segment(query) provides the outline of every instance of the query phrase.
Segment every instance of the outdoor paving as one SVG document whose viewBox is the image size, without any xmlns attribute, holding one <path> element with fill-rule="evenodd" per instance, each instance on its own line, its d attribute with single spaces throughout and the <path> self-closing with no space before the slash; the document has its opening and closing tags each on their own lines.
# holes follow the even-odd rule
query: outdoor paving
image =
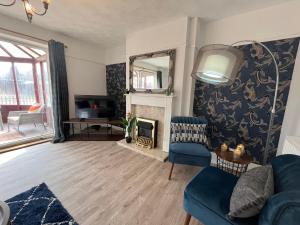
<svg viewBox="0 0 300 225">
<path fill-rule="evenodd" d="M 37 127 L 36 128 L 33 124 L 29 124 L 20 126 L 20 131 L 19 133 L 16 129 L 12 128 L 8 132 L 7 125 L 8 124 L 4 124 L 4 129 L 2 132 L 0 129 L 0 148 L 1 146 L 1 145 L 5 145 L 15 141 L 22 141 L 20 140 L 25 139 L 47 135 L 53 133 L 53 131 L 50 127 L 46 127 L 46 129 L 41 125 L 37 125 Z"/>
</svg>

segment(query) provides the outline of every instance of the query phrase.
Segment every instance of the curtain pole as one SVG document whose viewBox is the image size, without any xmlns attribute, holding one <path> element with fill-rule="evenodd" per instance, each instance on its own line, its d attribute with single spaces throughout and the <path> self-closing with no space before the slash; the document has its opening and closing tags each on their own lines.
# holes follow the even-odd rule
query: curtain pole
<svg viewBox="0 0 300 225">
<path fill-rule="evenodd" d="M 29 35 L 22 33 L 14 31 L 1 27 L 0 26 L 0 30 L 11 33 L 13 34 L 22 36 L 27 38 L 34 39 L 41 42 L 48 43 L 48 40 L 47 40 L 40 38 Z M 64 45 L 65 48 L 69 47 L 65 45 Z"/>
</svg>

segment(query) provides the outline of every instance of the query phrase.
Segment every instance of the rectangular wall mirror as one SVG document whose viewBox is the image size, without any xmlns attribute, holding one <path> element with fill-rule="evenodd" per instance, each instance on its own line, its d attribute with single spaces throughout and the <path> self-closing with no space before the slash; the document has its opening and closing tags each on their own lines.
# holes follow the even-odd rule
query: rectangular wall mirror
<svg viewBox="0 0 300 225">
<path fill-rule="evenodd" d="M 130 91 L 133 92 L 156 93 L 166 94 L 173 91 L 173 87 L 175 60 L 175 55 L 176 49 L 171 49 L 173 50 L 168 50 L 140 55 L 130 57 L 130 72 L 129 76 L 130 86 Z"/>
</svg>

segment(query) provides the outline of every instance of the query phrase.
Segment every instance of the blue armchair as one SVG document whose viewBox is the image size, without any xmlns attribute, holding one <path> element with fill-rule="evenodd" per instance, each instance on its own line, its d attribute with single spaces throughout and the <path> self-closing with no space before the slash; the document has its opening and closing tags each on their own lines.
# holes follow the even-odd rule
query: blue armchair
<svg viewBox="0 0 300 225">
<path fill-rule="evenodd" d="M 282 155 L 273 159 L 271 163 L 273 168 L 275 187 L 274 186 L 275 193 L 267 202 L 259 215 L 251 218 L 239 219 L 230 220 L 227 216 L 229 209 L 231 195 L 238 178 L 233 175 L 214 167 L 208 167 L 204 169 L 190 181 L 185 190 L 184 195 L 184 207 L 187 214 L 185 222 L 185 225 L 188 225 L 192 216 L 194 217 L 206 225 L 295 225 L 300 224 L 300 156 L 292 155 Z"/>
<path fill-rule="evenodd" d="M 206 147 L 207 142 L 206 131 L 206 127 L 208 123 L 206 119 L 202 118 L 190 117 L 173 117 L 171 120 L 171 139 L 169 149 L 169 160 L 172 164 L 171 169 L 169 175 L 169 180 L 171 180 L 174 164 L 182 164 L 198 166 L 203 166 L 201 167 L 209 166 L 211 161 L 211 155 L 210 151 Z"/>
</svg>

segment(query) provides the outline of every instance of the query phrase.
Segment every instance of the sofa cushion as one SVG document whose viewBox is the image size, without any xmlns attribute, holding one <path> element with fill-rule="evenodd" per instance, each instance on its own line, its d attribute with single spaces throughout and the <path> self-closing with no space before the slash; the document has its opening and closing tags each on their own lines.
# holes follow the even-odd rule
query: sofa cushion
<svg viewBox="0 0 300 225">
<path fill-rule="evenodd" d="M 238 179 L 237 177 L 231 174 L 224 172 L 224 171 L 214 167 L 205 168 L 195 177 L 192 180 L 187 186 L 185 190 L 185 194 L 195 199 L 200 203 L 214 211 L 221 216 L 226 215 L 229 211 L 229 205 L 231 194 Z"/>
<path fill-rule="evenodd" d="M 275 185 L 275 194 L 267 202 L 262 211 L 260 215 L 259 221 L 259 225 L 267 225 L 271 224 L 282 225 L 298 225 L 300 220 L 300 160 L 300 156 L 288 154 L 284 155 L 280 155 L 273 159 L 271 163 L 273 168 L 274 179 Z"/>
<path fill-rule="evenodd" d="M 194 143 L 171 143 L 169 147 L 169 150 L 174 153 L 190 155 L 205 157 L 210 157 L 211 154 L 206 147 L 200 144 Z"/>
<path fill-rule="evenodd" d="M 270 198 L 265 206 L 262 211 L 259 220 L 259 225 L 268 225 L 272 224 L 281 225 L 298 225 L 300 220 L 300 191 L 288 191 L 284 192 L 281 192 L 274 195 Z"/>
<path fill-rule="evenodd" d="M 8 121 L 14 122 L 18 121 L 20 117 L 18 116 L 12 116 L 8 118 Z"/>
<path fill-rule="evenodd" d="M 274 192 L 274 186 L 272 166 L 268 165 L 269 166 L 262 166 L 254 168 L 242 174 L 237 183 L 233 191 L 230 201 L 230 211 L 228 215 L 231 217 L 246 218 L 258 215 L 268 199 Z"/>
<path fill-rule="evenodd" d="M 41 105 L 39 104 L 33 104 L 35 105 L 31 105 L 28 110 L 29 113 L 39 112 L 39 111 L 41 107 Z"/>
<path fill-rule="evenodd" d="M 220 169 L 210 166 L 205 168 L 198 174 L 193 178 L 187 186 L 184 193 L 184 207 L 186 211 L 205 224 L 216 225 L 230 225 L 234 224 L 249 225 L 257 224 L 257 218 L 255 217 L 246 220 L 244 219 L 238 219 L 234 221 L 229 220 L 227 216 L 229 209 L 230 200 L 231 194 L 238 179 L 237 177 L 231 174 L 227 173 Z"/>
<path fill-rule="evenodd" d="M 180 123 L 197 124 L 208 124 L 208 122 L 206 118 L 204 117 L 197 117 L 181 116 L 175 116 L 171 118 L 171 122 L 174 123 Z"/>
<path fill-rule="evenodd" d="M 275 193 L 281 192 L 284 191 L 296 191 L 300 189 L 300 156 L 288 154 L 284 155 L 282 155 L 278 156 L 272 160 L 271 164 L 272 164 L 274 176 L 275 186 Z"/>
<path fill-rule="evenodd" d="M 200 144 L 192 143 L 171 143 L 169 147 L 169 161 L 173 163 L 184 164 L 198 166 L 209 166 L 210 164 L 211 158 L 211 154 L 208 149 L 204 146 Z"/>
<path fill-rule="evenodd" d="M 201 143 L 200 144 L 208 145 L 207 132 L 207 124 L 197 124 L 179 123 L 175 123 L 171 122 L 171 143 L 178 142 Z"/>
</svg>

